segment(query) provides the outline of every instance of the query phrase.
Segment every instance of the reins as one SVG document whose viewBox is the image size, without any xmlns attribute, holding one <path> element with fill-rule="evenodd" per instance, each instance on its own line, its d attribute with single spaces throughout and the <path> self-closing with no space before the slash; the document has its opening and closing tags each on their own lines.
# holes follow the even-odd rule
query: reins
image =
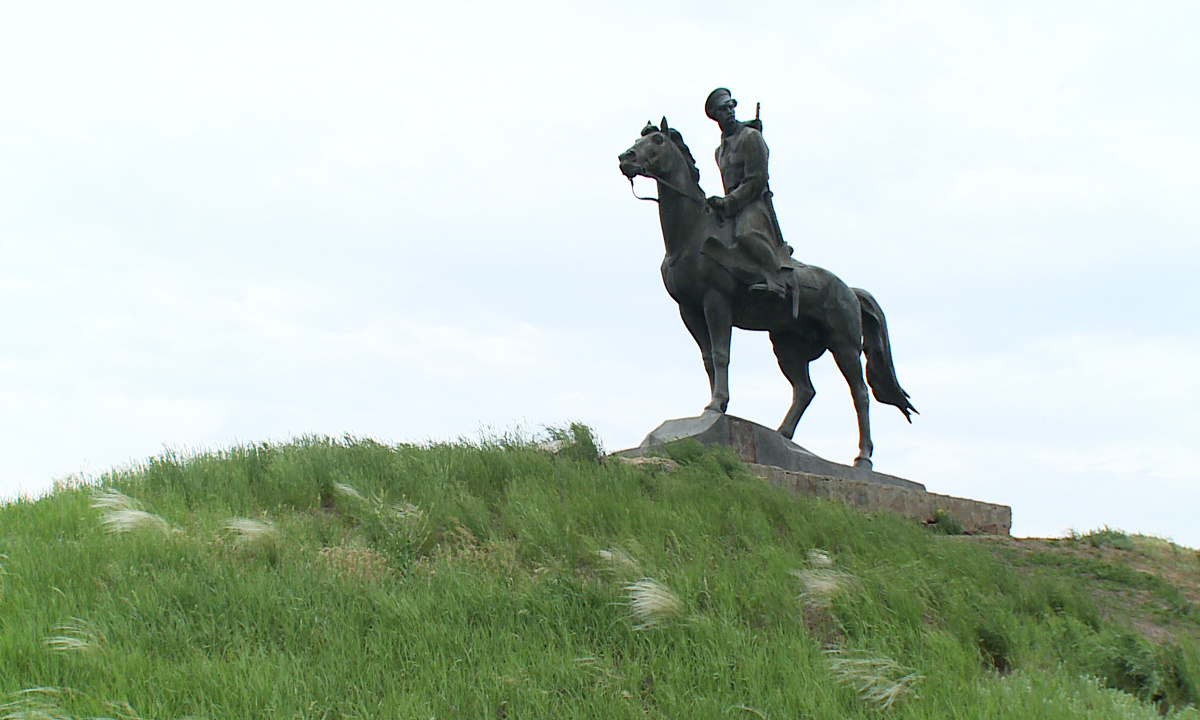
<svg viewBox="0 0 1200 720">
<path fill-rule="evenodd" d="M 707 208 L 707 204 L 703 198 L 699 199 L 681 190 L 665 180 L 656 176 L 651 175 L 646 171 L 645 176 L 656 181 L 685 198 L 697 203 Z M 660 198 L 650 197 L 645 197 L 637 195 L 633 177 L 630 177 L 631 192 L 636 199 L 660 202 Z"/>
<path fill-rule="evenodd" d="M 659 198 L 653 197 L 645 197 L 637 195 L 633 177 L 628 177 L 631 188 L 631 192 L 636 199 L 656 202 L 657 203 L 659 202 Z"/>
</svg>

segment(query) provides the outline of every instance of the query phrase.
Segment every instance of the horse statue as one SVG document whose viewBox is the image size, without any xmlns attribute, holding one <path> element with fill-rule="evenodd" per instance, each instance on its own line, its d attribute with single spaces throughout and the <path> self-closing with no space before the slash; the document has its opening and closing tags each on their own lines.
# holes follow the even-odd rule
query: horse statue
<svg viewBox="0 0 1200 720">
<path fill-rule="evenodd" d="M 878 401 L 898 407 L 911 424 L 911 413 L 917 412 L 895 377 L 885 317 L 876 300 L 865 290 L 852 289 L 827 270 L 791 261 L 795 280 L 791 299 L 750 289 L 752 279 L 739 269 L 732 225 L 707 205 L 696 164 L 680 133 L 669 127 L 664 116 L 659 127 L 648 124 L 635 144 L 619 156 L 620 170 L 631 182 L 640 175 L 657 181 L 659 212 L 666 253 L 660 269 L 667 291 L 678 304 L 682 320 L 700 348 L 712 395 L 705 412 L 725 413 L 729 400 L 728 372 L 732 327 L 768 332 L 780 368 L 794 389 L 791 405 L 778 431 L 790 440 L 801 417 L 815 394 L 808 365 L 828 350 L 849 385 L 858 419 L 859 453 L 854 466 L 870 469 L 873 446 L 870 435 L 868 384 Z M 866 352 L 866 383 L 859 356 Z"/>
</svg>

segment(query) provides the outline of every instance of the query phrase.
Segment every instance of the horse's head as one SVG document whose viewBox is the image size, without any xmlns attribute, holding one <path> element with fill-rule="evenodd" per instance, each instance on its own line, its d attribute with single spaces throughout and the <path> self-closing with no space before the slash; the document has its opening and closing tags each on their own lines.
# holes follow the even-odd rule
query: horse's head
<svg viewBox="0 0 1200 720">
<path fill-rule="evenodd" d="M 678 131 L 669 127 L 664 116 L 659 127 L 649 123 L 643 128 L 640 139 L 619 157 L 621 172 L 630 180 L 639 175 L 664 182 L 669 186 L 682 189 L 694 184 L 699 191 L 698 184 L 699 172 L 695 165 L 695 161 Z"/>
</svg>

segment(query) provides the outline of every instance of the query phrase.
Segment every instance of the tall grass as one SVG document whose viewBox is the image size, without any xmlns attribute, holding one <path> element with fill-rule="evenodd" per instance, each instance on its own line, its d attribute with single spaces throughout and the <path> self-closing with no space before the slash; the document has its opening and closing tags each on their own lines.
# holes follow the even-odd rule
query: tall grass
<svg viewBox="0 0 1200 720">
<path fill-rule="evenodd" d="M 730 452 L 685 446 L 672 450 L 674 465 L 605 462 L 599 445 L 583 425 L 552 432 L 553 446 L 521 436 L 429 445 L 387 445 L 363 438 L 305 438 L 279 445 L 257 444 L 189 456 L 171 452 L 98 478 L 97 487 L 63 487 L 48 497 L 0 508 L 0 718 L 133 716 L 164 718 L 599 718 L 696 717 L 1112 718 L 1194 704 L 1200 658 L 1193 640 L 1158 646 L 1121 672 L 1115 658 L 1137 654 L 1115 640 L 1126 630 L 1101 617 L 1082 579 L 1051 563 L 1016 568 L 994 547 L 932 532 L 890 514 L 866 516 L 830 502 L 794 499 L 750 476 Z M 122 532 L 108 532 L 112 511 L 153 515 Z M 872 657 L 871 672 L 887 681 L 864 692 L 852 677 Z M 1121 684 L 1141 668 L 1175 679 L 1156 685 Z M 842 655 L 822 651 L 832 640 Z M 986 649 L 981 628 L 995 636 Z"/>
</svg>

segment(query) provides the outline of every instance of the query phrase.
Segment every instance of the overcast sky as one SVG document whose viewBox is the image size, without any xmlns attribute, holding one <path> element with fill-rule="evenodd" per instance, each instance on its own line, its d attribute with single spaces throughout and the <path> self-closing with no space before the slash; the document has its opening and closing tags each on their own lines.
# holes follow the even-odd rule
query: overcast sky
<svg viewBox="0 0 1200 720">
<path fill-rule="evenodd" d="M 633 446 L 664 419 L 698 414 L 709 398 L 702 362 L 658 276 L 663 247 L 655 205 L 634 200 L 616 162 L 646 121 L 666 116 L 692 146 L 708 193 L 721 189 L 712 153 L 720 134 L 702 108 L 713 87 L 731 87 L 744 117 L 761 101 L 778 217 L 796 256 L 873 293 L 888 315 L 897 373 L 921 414 L 910 427 L 893 407 L 872 404 L 876 469 L 924 483 L 931 491 L 1012 505 L 1015 535 L 1053 535 L 1107 525 L 1200 546 L 1200 153 L 1200 4 L 1193 2 L 759 2 L 745 8 L 727 3 L 209 2 L 201 3 L 0 3 L 0 498 L 43 493 L 57 477 L 96 475 L 172 448 L 190 452 L 315 433 L 413 443 L 580 421 L 593 426 L 609 450 Z M 763 334 L 734 334 L 730 413 L 775 427 L 791 400 Z M 828 356 L 813 364 L 817 396 L 795 435 L 800 445 L 837 462 L 853 460 L 857 436 L 848 390 Z"/>
</svg>

